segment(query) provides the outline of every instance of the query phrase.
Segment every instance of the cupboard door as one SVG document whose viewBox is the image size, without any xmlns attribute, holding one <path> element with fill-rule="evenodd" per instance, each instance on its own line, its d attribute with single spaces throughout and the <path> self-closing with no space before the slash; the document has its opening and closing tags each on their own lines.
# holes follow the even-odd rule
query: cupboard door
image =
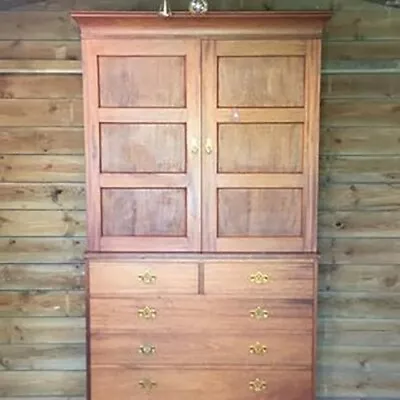
<svg viewBox="0 0 400 400">
<path fill-rule="evenodd" d="M 89 74 L 92 80 L 86 82 L 86 88 L 91 94 L 87 96 L 86 107 L 88 122 L 87 137 L 90 173 L 88 199 L 89 251 L 196 251 L 200 249 L 200 134 L 200 42 L 195 40 L 116 40 L 90 40 L 85 66 L 91 70 Z"/>
<path fill-rule="evenodd" d="M 318 65 L 319 49 L 304 40 L 250 40 L 224 41 L 203 41 L 203 83 L 203 116 L 202 137 L 204 149 L 203 164 L 203 247 L 205 251 L 235 252 L 250 251 L 277 251 L 281 252 L 312 251 L 315 228 L 314 202 L 316 186 L 316 167 L 318 133 L 313 124 L 316 119 L 318 80 Z"/>
</svg>

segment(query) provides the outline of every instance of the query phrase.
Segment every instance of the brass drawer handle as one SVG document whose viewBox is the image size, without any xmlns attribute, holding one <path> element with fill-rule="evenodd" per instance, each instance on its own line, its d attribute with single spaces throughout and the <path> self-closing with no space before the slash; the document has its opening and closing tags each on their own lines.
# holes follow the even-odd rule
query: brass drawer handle
<svg viewBox="0 0 400 400">
<path fill-rule="evenodd" d="M 143 389 L 147 391 L 151 391 L 153 388 L 157 386 L 157 383 L 149 379 L 145 378 L 145 379 L 139 381 L 139 386 Z"/>
<path fill-rule="evenodd" d="M 250 317 L 257 320 L 266 319 L 270 316 L 269 315 L 268 311 L 259 306 L 255 309 L 250 311 Z"/>
<path fill-rule="evenodd" d="M 154 275 L 149 271 L 147 270 L 142 274 L 138 276 L 140 282 L 141 281 L 143 283 L 148 285 L 153 284 L 155 283 L 157 279 L 156 275 Z"/>
<path fill-rule="evenodd" d="M 146 320 L 155 319 L 157 315 L 157 311 L 155 309 L 148 306 L 147 306 L 142 309 L 139 309 L 137 313 L 139 318 L 148 319 Z"/>
<path fill-rule="evenodd" d="M 258 393 L 258 392 L 262 392 L 266 390 L 267 388 L 266 382 L 258 378 L 254 380 L 249 382 L 249 388 L 250 390 Z"/>
<path fill-rule="evenodd" d="M 269 277 L 267 274 L 263 274 L 263 273 L 259 271 L 254 274 L 250 275 L 250 282 L 259 285 L 265 284 L 269 281 Z"/>
<path fill-rule="evenodd" d="M 262 344 L 258 342 L 254 343 L 256 344 L 250 346 L 249 349 L 250 354 L 259 355 L 264 355 L 266 352 L 267 354 L 267 346 Z"/>
<path fill-rule="evenodd" d="M 155 354 L 156 350 L 155 346 L 154 346 L 150 344 L 144 344 L 146 345 L 141 345 L 139 348 L 139 352 L 140 354 L 148 356 L 153 355 Z"/>
</svg>

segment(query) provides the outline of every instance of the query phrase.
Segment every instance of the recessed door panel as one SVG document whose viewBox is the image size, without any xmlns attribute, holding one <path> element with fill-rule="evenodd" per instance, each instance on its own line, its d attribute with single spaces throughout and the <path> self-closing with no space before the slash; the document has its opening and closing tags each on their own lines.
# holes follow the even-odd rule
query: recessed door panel
<svg viewBox="0 0 400 400">
<path fill-rule="evenodd" d="M 302 171 L 303 155 L 303 124 L 256 124 L 219 124 L 218 129 L 218 173 L 296 173 Z"/>
<path fill-rule="evenodd" d="M 169 108 L 184 107 L 186 103 L 185 94 L 185 58 L 181 56 L 158 56 L 100 56 L 98 62 L 99 68 L 100 102 L 100 107 L 165 107 Z"/>
<path fill-rule="evenodd" d="M 104 236 L 128 236 L 132 237 L 149 236 L 159 236 L 182 237 L 186 236 L 186 190 L 182 189 L 107 189 L 102 191 L 102 213 L 103 221 L 102 232 Z"/>
<path fill-rule="evenodd" d="M 220 56 L 218 59 L 218 107 L 300 107 L 304 105 L 304 57 L 294 56 L 259 56 L 255 57 L 241 56 Z"/>
<path fill-rule="evenodd" d="M 218 189 L 218 237 L 264 237 L 272 236 L 276 237 L 289 236 L 300 236 L 302 229 L 302 191 L 298 189 L 264 189 L 255 188 L 251 189 Z"/>
<path fill-rule="evenodd" d="M 185 124 L 166 124 L 103 124 L 101 128 L 101 166 L 102 172 L 135 173 L 182 173 L 186 171 L 186 128 Z"/>
</svg>

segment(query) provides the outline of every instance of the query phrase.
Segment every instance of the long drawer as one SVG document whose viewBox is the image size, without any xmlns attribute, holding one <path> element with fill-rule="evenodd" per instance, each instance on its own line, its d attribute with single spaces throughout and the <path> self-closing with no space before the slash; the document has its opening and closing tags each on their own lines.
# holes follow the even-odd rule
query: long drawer
<svg viewBox="0 0 400 400">
<path fill-rule="evenodd" d="M 163 293 L 172 294 L 193 294 L 198 293 L 198 265 L 195 263 L 188 263 L 148 262 L 144 261 L 140 262 L 108 261 L 91 261 L 89 264 L 90 294 L 96 296 L 135 295 L 147 295 Z"/>
<path fill-rule="evenodd" d="M 204 266 L 204 290 L 205 294 L 216 295 L 229 295 L 249 297 L 249 296 L 269 298 L 290 298 L 297 299 L 312 298 L 314 295 L 314 263 L 292 262 L 278 260 L 280 261 L 245 262 L 233 261 L 217 263 L 206 263 Z"/>
<path fill-rule="evenodd" d="M 243 370 L 182 370 L 175 368 L 171 370 L 135 370 L 120 368 L 108 368 L 94 366 L 91 371 L 91 398 L 98 400 L 123 399 L 148 400 L 148 399 L 163 400 L 191 399 L 202 400 L 286 400 L 303 400 L 312 398 L 312 380 L 310 371 L 277 371 Z"/>
<path fill-rule="evenodd" d="M 99 332 L 113 332 L 130 331 L 138 333 L 153 330 L 159 332 L 203 332 L 207 330 L 237 332 L 281 330 L 301 330 L 307 332 L 311 332 L 313 328 L 312 318 L 313 310 L 313 300 L 246 298 L 225 298 L 214 296 L 190 296 L 115 298 L 110 299 L 94 298 L 90 299 L 90 318 L 91 330 Z"/>
<path fill-rule="evenodd" d="M 186 333 L 160 334 L 156 332 L 147 332 L 139 335 L 127 334 L 108 334 L 94 333 L 91 337 L 91 363 L 102 365 L 125 365 L 129 366 L 142 365 L 162 365 L 166 364 L 185 365 L 266 365 L 300 367 L 310 368 L 312 359 L 312 337 L 308 333 L 300 332 L 248 333 L 244 335 L 234 335 L 227 333 Z"/>
</svg>

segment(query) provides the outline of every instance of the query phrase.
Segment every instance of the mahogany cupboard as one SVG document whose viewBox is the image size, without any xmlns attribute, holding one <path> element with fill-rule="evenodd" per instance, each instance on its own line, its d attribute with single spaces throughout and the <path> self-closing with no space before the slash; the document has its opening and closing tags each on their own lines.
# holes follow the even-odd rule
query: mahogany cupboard
<svg viewBox="0 0 400 400">
<path fill-rule="evenodd" d="M 148 13 L 79 12 L 73 15 L 81 27 L 83 60 L 87 183 L 88 244 L 87 261 L 88 283 L 88 390 L 92 400 L 118 398 L 175 400 L 188 397 L 203 400 L 299 400 L 312 399 L 315 393 L 316 237 L 321 31 L 330 14 L 318 12 L 298 13 L 210 13 L 199 17 L 180 12 L 167 19 Z"/>
</svg>

